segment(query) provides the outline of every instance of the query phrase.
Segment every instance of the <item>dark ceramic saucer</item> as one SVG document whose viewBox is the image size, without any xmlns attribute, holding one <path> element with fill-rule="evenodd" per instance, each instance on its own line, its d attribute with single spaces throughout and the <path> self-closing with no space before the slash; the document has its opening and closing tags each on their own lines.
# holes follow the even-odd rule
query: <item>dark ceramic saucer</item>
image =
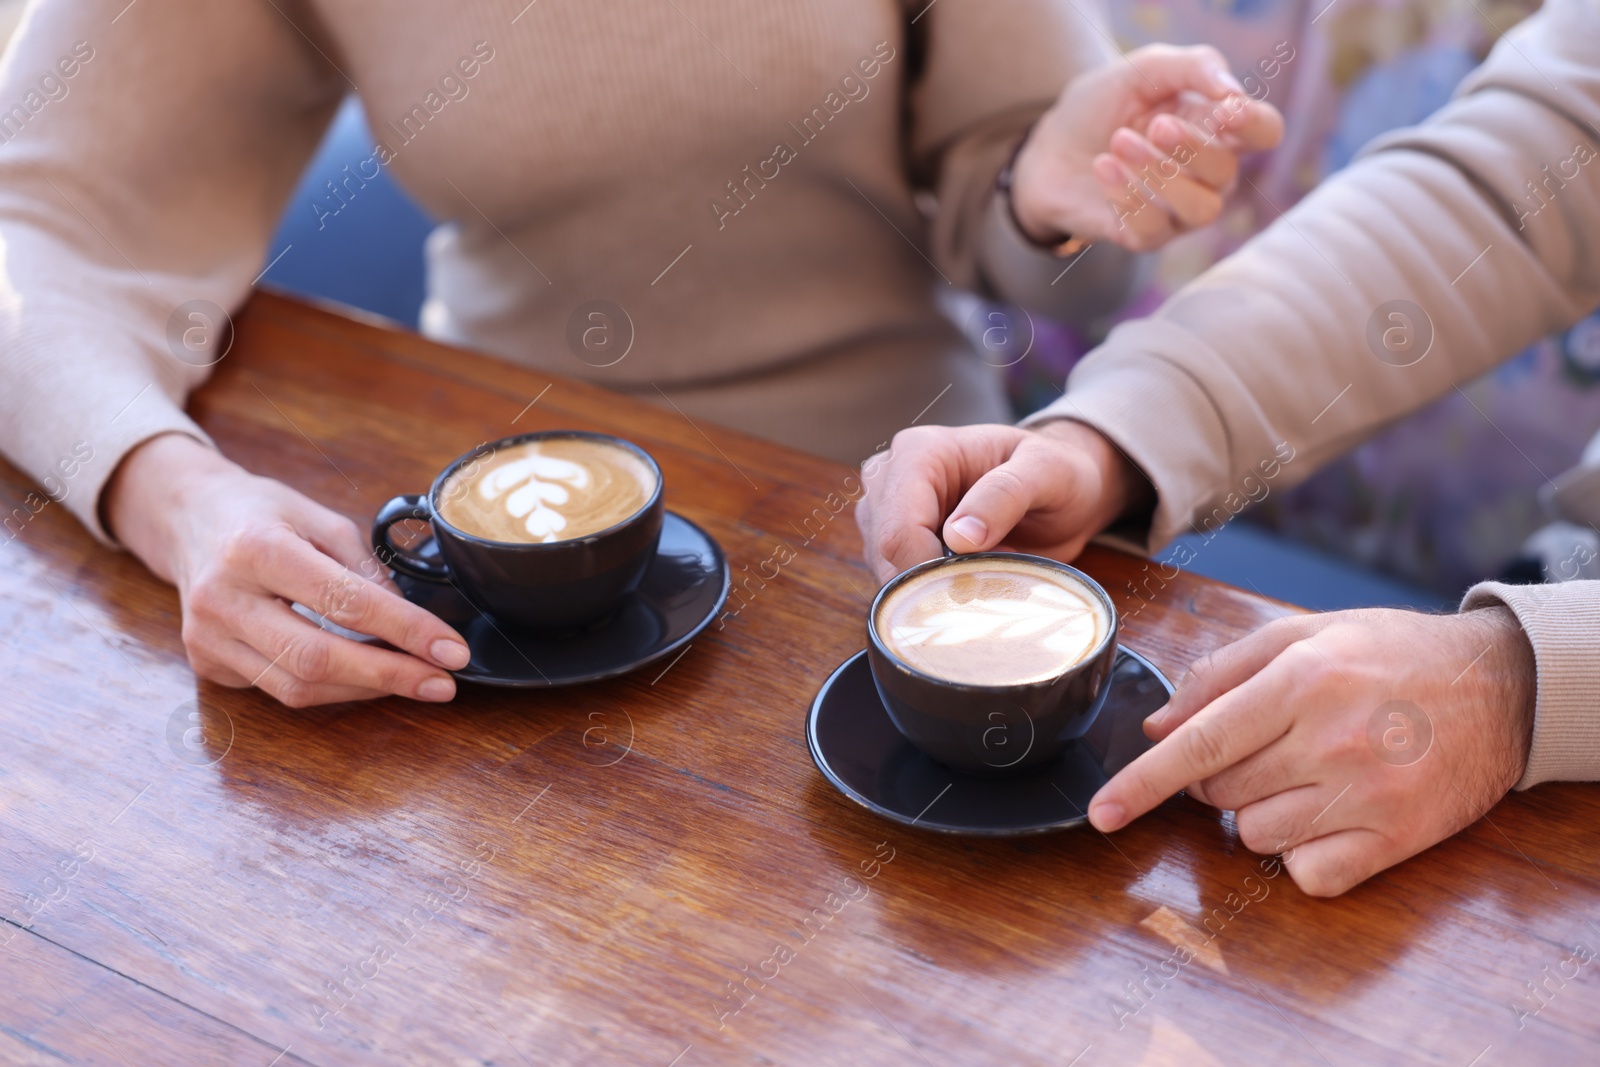
<svg viewBox="0 0 1600 1067">
<path fill-rule="evenodd" d="M 494 686 L 537 688 L 571 685 L 615 677 L 679 652 L 714 619 L 728 592 L 731 574 L 719 544 L 696 525 L 668 511 L 656 555 L 638 588 L 609 619 L 580 632 L 557 636 L 505 626 L 479 610 L 454 585 L 433 583 L 398 574 L 394 577 L 407 599 L 443 618 L 466 639 L 472 654 L 468 666 L 452 673 L 459 680 Z M 411 551 L 426 556 L 433 546 L 426 543 Z"/>
<path fill-rule="evenodd" d="M 1051 763 L 1023 776 L 997 779 L 971 776 L 950 770 L 915 748 L 893 724 L 876 690 L 864 650 L 849 659 L 828 678 L 814 700 L 808 717 L 807 736 L 812 756 L 822 773 L 846 796 L 886 819 L 927 830 L 966 835 L 1004 836 L 1040 833 L 1084 824 L 1088 802 L 1101 785 L 1151 745 L 1141 729 L 1142 720 L 1166 703 L 1173 686 L 1156 668 L 1138 654 L 1119 646 L 1105 705 L 1087 734 Z"/>
</svg>

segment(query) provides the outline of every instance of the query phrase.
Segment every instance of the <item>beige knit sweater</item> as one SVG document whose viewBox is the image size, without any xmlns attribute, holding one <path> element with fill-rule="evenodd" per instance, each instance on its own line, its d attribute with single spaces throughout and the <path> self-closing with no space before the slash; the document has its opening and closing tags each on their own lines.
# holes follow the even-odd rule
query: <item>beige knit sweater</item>
<svg viewBox="0 0 1600 1067">
<path fill-rule="evenodd" d="M 1123 325 L 1075 369 L 1065 398 L 1030 420 L 1081 418 L 1114 439 L 1151 477 L 1160 498 L 1148 540 L 1153 548 L 1190 529 L 1209 532 L 1263 493 L 1302 481 L 1319 464 L 1513 355 L 1540 336 L 1568 327 L 1600 305 L 1600 4 L 1593 0 L 1548 0 L 1544 11 L 1507 35 L 1449 105 L 1421 126 L 1386 136 L 1247 246 L 1179 292 L 1149 319 Z M 1533 646 L 1539 673 L 1532 753 L 1521 788 L 1549 779 L 1600 779 L 1600 581 L 1531 587 L 1480 584 L 1466 595 L 1465 609 L 1502 601 L 1517 614 Z M 1439 471 L 1440 477 L 1471 478 L 1471 470 Z"/>
<path fill-rule="evenodd" d="M 313 203 L 289 205 L 332 229 L 381 166 L 443 222 L 429 242 L 428 332 L 520 363 L 584 378 L 841 460 L 859 461 L 936 399 L 926 421 L 963 422 L 1005 418 L 999 382 L 936 307 L 937 290 L 995 287 L 1059 313 L 1086 319 L 1120 302 L 1133 258 L 1102 248 L 1053 288 L 1062 264 L 1022 242 L 994 194 L 994 179 L 1023 132 L 1073 75 L 1108 59 L 1095 4 L 1077 0 L 648 0 L 207 0 L 60 0 L 32 5 L 0 74 L 0 451 L 52 489 L 72 470 L 65 504 L 100 535 L 93 505 L 106 479 L 131 446 L 165 430 L 201 433 L 181 410 L 186 393 L 207 376 L 182 346 L 189 301 L 237 307 L 262 268 L 266 243 L 298 175 L 343 96 L 358 91 L 378 142 Z M 614 348 L 594 351 L 580 343 L 592 321 L 613 331 Z M 913 199 L 918 183 L 938 196 L 931 226 Z M 614 322 L 587 318 L 595 300 L 623 309 Z M 608 364 L 629 330 L 632 343 L 622 361 Z"/>
</svg>

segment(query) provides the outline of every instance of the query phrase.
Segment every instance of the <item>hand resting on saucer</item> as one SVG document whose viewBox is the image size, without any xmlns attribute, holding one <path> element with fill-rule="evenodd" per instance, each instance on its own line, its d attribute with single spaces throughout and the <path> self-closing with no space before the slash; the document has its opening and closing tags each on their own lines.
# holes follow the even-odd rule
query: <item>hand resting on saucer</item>
<svg viewBox="0 0 1600 1067">
<path fill-rule="evenodd" d="M 449 701 L 455 694 L 455 681 L 446 671 L 467 665 L 469 649 L 450 625 L 401 597 L 374 556 L 366 536 L 353 522 L 278 482 L 253 475 L 193 437 L 170 433 L 145 442 L 123 460 L 104 498 L 108 529 L 158 576 L 177 585 L 182 605 L 184 643 L 196 675 L 229 687 L 258 686 L 292 708 L 395 694 L 425 701 Z M 342 626 L 386 640 L 402 652 L 376 648 L 328 632 L 292 610 L 290 602 L 303 604 Z"/>
</svg>

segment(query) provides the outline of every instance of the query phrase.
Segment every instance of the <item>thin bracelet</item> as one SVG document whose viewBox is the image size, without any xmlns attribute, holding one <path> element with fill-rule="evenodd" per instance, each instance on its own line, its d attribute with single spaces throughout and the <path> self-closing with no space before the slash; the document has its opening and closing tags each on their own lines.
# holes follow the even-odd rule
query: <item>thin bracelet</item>
<svg viewBox="0 0 1600 1067">
<path fill-rule="evenodd" d="M 996 178 L 996 190 L 1004 199 L 1006 210 L 1013 225 L 1024 240 L 1035 247 L 1049 251 L 1058 258 L 1067 258 L 1075 255 L 1087 248 L 1091 242 L 1085 238 L 1068 235 L 1045 241 L 1040 241 L 1033 238 L 1022 224 L 1016 212 L 1013 194 L 1015 166 L 1022 150 L 1031 136 L 1034 128 L 1031 124 L 1013 150 L 1006 164 Z"/>
</svg>

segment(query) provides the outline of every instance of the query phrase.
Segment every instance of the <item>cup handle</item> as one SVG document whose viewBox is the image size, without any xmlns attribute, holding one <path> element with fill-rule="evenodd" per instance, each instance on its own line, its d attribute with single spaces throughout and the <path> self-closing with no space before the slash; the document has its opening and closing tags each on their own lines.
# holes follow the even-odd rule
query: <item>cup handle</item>
<svg viewBox="0 0 1600 1067">
<path fill-rule="evenodd" d="M 406 575 L 431 582 L 445 583 L 451 579 L 448 567 L 443 564 L 407 555 L 393 546 L 389 538 L 390 527 L 397 522 L 408 520 L 431 521 L 432 511 L 424 495 L 408 494 L 395 497 L 381 507 L 372 525 L 371 536 L 373 549 L 380 562 Z"/>
</svg>

